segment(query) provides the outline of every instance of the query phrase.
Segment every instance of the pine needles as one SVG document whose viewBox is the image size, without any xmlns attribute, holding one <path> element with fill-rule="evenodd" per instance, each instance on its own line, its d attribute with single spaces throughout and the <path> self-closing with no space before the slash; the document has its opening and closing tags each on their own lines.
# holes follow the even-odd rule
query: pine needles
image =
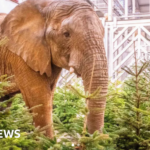
<svg viewBox="0 0 150 150">
<path fill-rule="evenodd" d="M 102 145 L 106 144 L 110 145 L 106 142 L 110 140 L 109 136 L 104 134 L 101 134 L 97 131 L 92 135 L 87 132 L 86 123 L 87 116 L 88 112 L 88 109 L 86 105 L 85 100 L 88 96 L 89 95 L 85 96 L 82 91 L 84 90 L 80 88 L 78 88 L 75 84 L 74 87 L 70 85 L 68 85 L 61 89 L 57 90 L 57 95 L 55 92 L 54 103 L 54 112 L 59 114 L 53 116 L 54 120 L 54 126 L 56 133 L 55 131 L 57 138 L 61 141 L 65 141 L 65 145 L 73 145 L 74 149 L 81 150 L 103 150 L 106 148 Z M 74 109 L 78 111 L 74 115 L 70 116 L 70 119 L 66 122 L 66 118 L 60 118 L 61 115 L 62 117 L 62 114 L 67 117 L 69 113 L 73 111 Z M 95 97 L 97 93 L 96 91 L 92 96 Z M 63 108 L 62 106 L 60 111 L 61 102 L 63 101 L 62 105 L 64 106 Z M 69 110 L 68 105 L 72 105 L 71 106 Z M 56 96 L 60 95 L 59 98 Z M 55 105 L 58 104 L 59 102 L 59 105 Z M 65 100 L 62 99 L 66 98 L 65 99 Z M 59 113 L 58 111 L 59 108 Z"/>
<path fill-rule="evenodd" d="M 116 106 L 116 108 L 115 112 L 112 112 L 113 118 L 111 118 L 111 122 L 107 119 L 108 123 L 106 122 L 107 127 L 106 125 L 105 127 L 107 131 L 115 137 L 116 149 L 119 150 L 149 150 L 150 148 L 150 134 L 149 130 L 150 124 L 150 114 L 149 110 L 150 106 L 150 100 L 149 96 L 150 90 L 150 81 L 149 62 L 143 62 L 137 59 L 136 55 L 136 51 L 134 49 L 134 53 L 135 63 L 131 68 L 127 67 L 123 68 L 130 76 L 125 82 L 122 89 L 118 89 L 120 90 L 119 94 L 118 92 L 115 97 L 111 97 L 111 99 L 115 102 L 112 107 Z M 112 121 L 114 123 L 112 126 Z M 119 100 L 119 102 L 116 101 Z M 118 103 L 121 102 L 120 104 Z M 111 114 L 110 110 L 109 111 Z M 109 129 L 108 127 L 109 124 Z"/>
</svg>

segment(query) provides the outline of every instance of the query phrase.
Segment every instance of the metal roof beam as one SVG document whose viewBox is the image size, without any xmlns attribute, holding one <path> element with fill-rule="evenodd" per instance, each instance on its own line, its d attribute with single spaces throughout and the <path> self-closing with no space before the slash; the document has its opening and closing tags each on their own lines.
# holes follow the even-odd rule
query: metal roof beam
<svg viewBox="0 0 150 150">
<path fill-rule="evenodd" d="M 118 0 L 114 0 L 115 5 L 121 10 L 124 15 L 124 8 L 123 8 Z"/>
<path fill-rule="evenodd" d="M 118 7 L 122 12 L 124 15 L 124 9 L 120 4 L 118 0 L 114 0 L 114 3 L 117 7 L 118 5 Z M 123 15 L 119 13 L 117 9 L 113 7 L 113 9 L 114 13 L 118 16 L 119 16 Z M 109 2 L 108 4 L 108 0 L 103 0 L 103 3 L 104 1 L 107 5 L 108 7 Z"/>
</svg>

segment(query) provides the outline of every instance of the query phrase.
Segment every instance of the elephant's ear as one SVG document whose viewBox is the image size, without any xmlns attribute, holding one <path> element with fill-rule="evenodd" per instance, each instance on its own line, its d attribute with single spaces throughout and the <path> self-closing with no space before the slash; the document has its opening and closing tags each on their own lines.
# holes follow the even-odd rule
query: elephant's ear
<svg viewBox="0 0 150 150">
<path fill-rule="evenodd" d="M 39 71 L 41 75 L 45 73 L 49 76 L 51 75 L 51 57 L 50 48 L 47 44 L 44 36 L 46 27 L 45 26 L 45 21 L 44 17 L 40 14 L 38 10 L 28 2 L 24 2 L 18 6 L 8 14 L 1 26 L 2 28 L 2 33 L 3 35 L 8 37 L 9 40 L 8 45 L 8 49 L 19 56 L 26 62 L 29 67 L 36 71 Z"/>
</svg>

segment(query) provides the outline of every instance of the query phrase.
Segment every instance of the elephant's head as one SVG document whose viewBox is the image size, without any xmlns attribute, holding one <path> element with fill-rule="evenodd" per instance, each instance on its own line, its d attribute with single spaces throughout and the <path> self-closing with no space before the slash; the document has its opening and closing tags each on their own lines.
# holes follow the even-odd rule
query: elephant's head
<svg viewBox="0 0 150 150">
<path fill-rule="evenodd" d="M 107 74 L 107 63 L 103 41 L 103 37 L 104 31 L 101 22 L 96 14 L 90 4 L 83 0 L 29 0 L 16 7 L 6 18 L 2 25 L 2 32 L 8 36 L 10 40 L 8 47 L 12 52 L 18 55 L 35 71 L 39 71 L 41 75 L 45 74 L 50 77 L 51 77 L 53 73 L 52 64 L 60 68 L 64 68 L 70 70 L 70 72 L 74 72 L 78 75 L 82 77 L 84 85 L 86 91 L 89 91 L 89 93 L 93 93 L 99 86 L 102 86 L 101 94 L 106 94 L 107 90 L 108 75 Z M 96 100 L 88 100 L 88 106 L 90 111 L 88 117 L 88 124 L 87 124 L 89 132 L 92 133 L 96 130 L 98 130 L 103 126 L 104 118 L 105 98 L 100 98 Z"/>
</svg>

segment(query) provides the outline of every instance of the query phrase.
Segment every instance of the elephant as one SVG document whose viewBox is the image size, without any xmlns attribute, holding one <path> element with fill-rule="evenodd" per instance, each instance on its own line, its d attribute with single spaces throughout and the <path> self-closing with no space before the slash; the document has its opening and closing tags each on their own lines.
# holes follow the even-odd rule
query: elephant
<svg viewBox="0 0 150 150">
<path fill-rule="evenodd" d="M 4 45 L 0 47 L 0 75 L 6 74 L 9 75 L 15 75 L 11 82 L 14 86 L 16 93 L 19 88 L 23 96 L 24 101 L 29 108 L 40 105 L 32 110 L 33 113 L 38 114 L 33 117 L 34 125 L 42 127 L 49 125 L 46 131 L 46 135 L 51 138 L 53 137 L 52 118 L 52 107 L 53 95 L 57 81 L 63 68 L 66 69 L 82 78 L 85 91 L 92 94 L 97 88 L 101 87 L 101 91 L 99 93 L 101 97 L 93 99 L 88 97 L 86 101 L 88 107 L 87 126 L 88 132 L 92 134 L 97 130 L 101 132 L 104 125 L 104 115 L 106 102 L 106 98 L 108 82 L 108 73 L 107 60 L 103 41 L 104 33 L 104 28 L 98 16 L 90 4 L 85 0 L 27 0 L 16 7 L 6 16 L 1 25 L 0 38 L 7 37 L 9 41 Z"/>
</svg>

